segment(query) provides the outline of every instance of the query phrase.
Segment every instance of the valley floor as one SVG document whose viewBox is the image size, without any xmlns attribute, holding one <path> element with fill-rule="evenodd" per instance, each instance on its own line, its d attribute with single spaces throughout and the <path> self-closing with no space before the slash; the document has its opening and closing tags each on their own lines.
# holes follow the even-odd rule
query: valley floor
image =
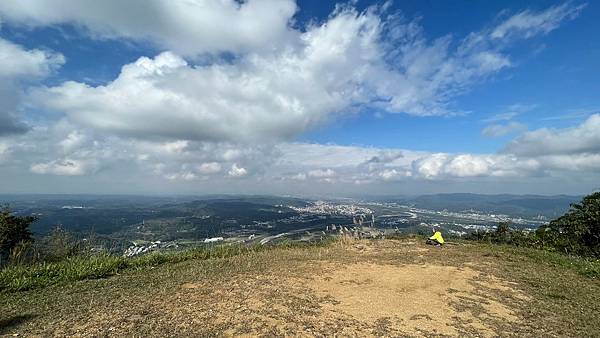
<svg viewBox="0 0 600 338">
<path fill-rule="evenodd" d="M 423 245 L 421 239 L 410 238 L 399 240 L 341 240 L 330 245 L 301 248 L 281 248 L 220 259 L 194 260 L 131 271 L 105 279 L 83 281 L 35 290 L 0 294 L 0 334 L 27 336 L 237 336 L 241 335 L 290 336 L 464 336 L 477 337 L 514 336 L 600 336 L 600 284 L 598 280 L 583 276 L 569 266 L 544 258 L 546 254 L 532 250 L 460 242 L 440 248 Z"/>
</svg>

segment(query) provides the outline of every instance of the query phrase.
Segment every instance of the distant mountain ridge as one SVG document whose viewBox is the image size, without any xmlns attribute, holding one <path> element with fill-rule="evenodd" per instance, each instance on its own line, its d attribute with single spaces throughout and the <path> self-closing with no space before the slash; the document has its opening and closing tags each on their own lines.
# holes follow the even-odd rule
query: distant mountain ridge
<svg viewBox="0 0 600 338">
<path fill-rule="evenodd" d="M 417 197 L 404 199 L 405 202 L 420 208 L 439 210 L 459 211 L 472 210 L 489 213 L 506 214 L 527 217 L 532 217 L 540 215 L 550 218 L 558 217 L 568 210 L 571 204 L 581 201 L 582 196 L 559 195 L 553 196 L 531 195 L 520 195 L 504 194 L 494 195 L 463 193 L 449 193 L 445 194 L 422 195 Z"/>
</svg>

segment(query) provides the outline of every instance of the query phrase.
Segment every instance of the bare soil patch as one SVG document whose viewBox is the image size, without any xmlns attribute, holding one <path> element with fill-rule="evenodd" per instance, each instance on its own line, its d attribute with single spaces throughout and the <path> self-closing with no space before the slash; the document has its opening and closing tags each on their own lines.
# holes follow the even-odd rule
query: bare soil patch
<svg viewBox="0 0 600 338">
<path fill-rule="evenodd" d="M 316 279 L 308 285 L 323 296 L 331 296 L 336 301 L 325 304 L 324 310 L 330 313 L 345 313 L 358 320 L 374 325 L 385 322 L 389 331 L 419 336 L 425 334 L 459 335 L 461 329 L 475 330 L 483 336 L 493 336 L 497 334 L 488 319 L 494 319 L 505 322 L 518 323 L 520 319 L 511 308 L 492 296 L 478 293 L 482 288 L 501 289 L 505 292 L 520 294 L 499 281 L 477 281 L 480 273 L 470 268 L 460 268 L 437 265 L 394 265 L 363 263 L 358 263 L 344 266 L 340 266 L 324 276 Z M 465 305 L 465 299 L 472 303 L 477 303 L 481 305 L 477 312 Z"/>
</svg>

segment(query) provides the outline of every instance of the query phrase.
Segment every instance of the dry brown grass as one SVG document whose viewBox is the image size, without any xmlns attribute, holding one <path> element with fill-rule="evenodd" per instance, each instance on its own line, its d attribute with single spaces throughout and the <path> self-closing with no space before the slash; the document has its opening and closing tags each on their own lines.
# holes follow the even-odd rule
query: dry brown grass
<svg viewBox="0 0 600 338">
<path fill-rule="evenodd" d="M 346 238 L 329 246 L 272 250 L 227 258 L 202 261 L 195 260 L 132 272 L 102 280 L 86 281 L 39 290 L 0 295 L 0 303 L 7 304 L 1 315 L 3 322 L 21 315 L 28 317 L 0 329 L 0 333 L 18 333 L 28 336 L 241 336 L 332 336 L 562 336 L 596 336 L 600 335 L 597 317 L 600 289 L 599 283 L 562 267 L 541 264 L 509 250 L 481 245 L 457 245 L 438 248 L 424 245 L 417 239 L 368 241 Z M 575 290 L 564 285 L 580 288 Z"/>
</svg>

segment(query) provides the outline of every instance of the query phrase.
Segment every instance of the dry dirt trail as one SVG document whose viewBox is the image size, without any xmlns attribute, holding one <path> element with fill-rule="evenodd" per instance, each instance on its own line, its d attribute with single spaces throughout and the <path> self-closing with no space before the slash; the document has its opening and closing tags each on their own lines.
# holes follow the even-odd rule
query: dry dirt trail
<svg viewBox="0 0 600 338">
<path fill-rule="evenodd" d="M 74 286 L 50 288 L 32 318 L 11 332 L 25 335 L 94 336 L 398 336 L 405 337 L 460 336 L 479 337 L 561 335 L 559 325 L 555 328 L 543 322 L 545 314 L 532 312 L 535 300 L 516 276 L 527 274 L 527 265 L 519 270 L 487 251 L 468 244 L 450 245 L 438 249 L 413 240 L 348 241 L 327 246 L 301 249 L 279 249 L 231 258 L 205 261 L 192 261 L 116 276 L 105 280 L 78 282 Z M 41 290 L 23 296 L 32 297 Z"/>
</svg>

